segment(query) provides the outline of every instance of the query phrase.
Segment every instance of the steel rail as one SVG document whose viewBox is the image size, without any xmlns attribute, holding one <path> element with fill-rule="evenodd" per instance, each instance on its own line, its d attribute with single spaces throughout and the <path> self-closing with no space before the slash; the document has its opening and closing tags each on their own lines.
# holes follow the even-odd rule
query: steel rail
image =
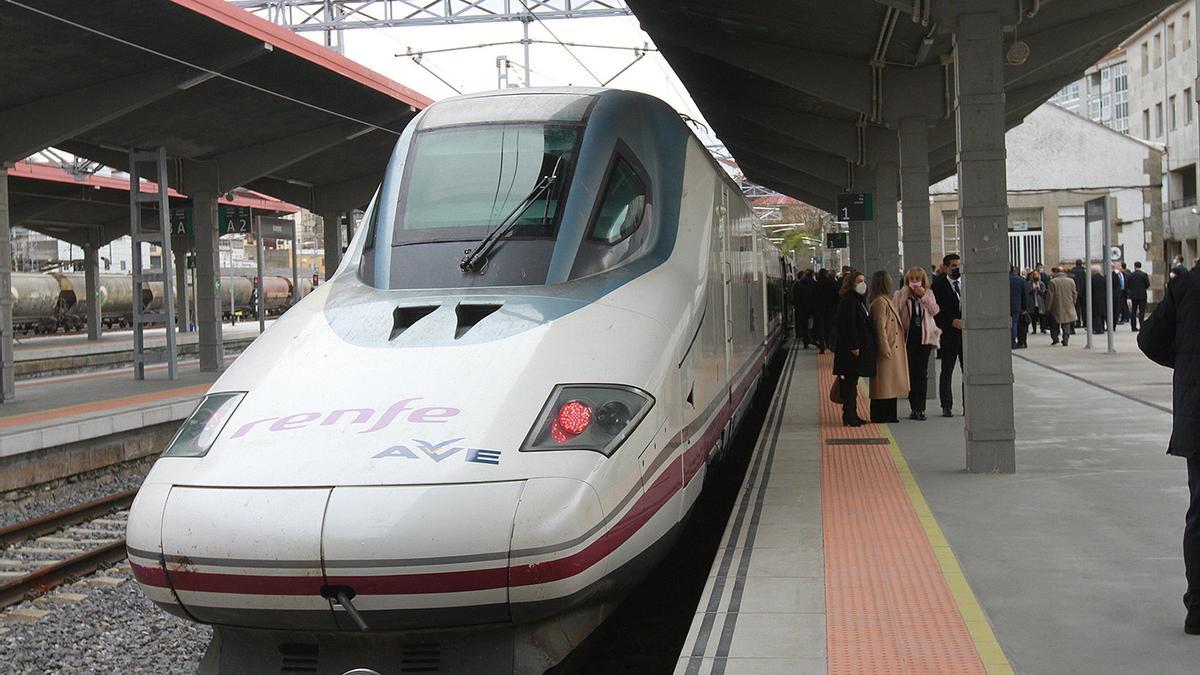
<svg viewBox="0 0 1200 675">
<path fill-rule="evenodd" d="M 22 522 L 0 529 L 0 546 L 9 546 L 33 538 L 54 532 L 62 528 L 78 524 L 95 519 L 105 514 L 125 509 L 130 506 L 137 492 L 135 488 L 79 505 L 54 513 Z"/>
<path fill-rule="evenodd" d="M 20 602 L 33 595 L 39 595 L 70 579 L 88 574 L 105 565 L 115 563 L 126 557 L 126 541 L 122 539 L 37 569 L 0 585 L 0 607 L 5 607 Z"/>
</svg>

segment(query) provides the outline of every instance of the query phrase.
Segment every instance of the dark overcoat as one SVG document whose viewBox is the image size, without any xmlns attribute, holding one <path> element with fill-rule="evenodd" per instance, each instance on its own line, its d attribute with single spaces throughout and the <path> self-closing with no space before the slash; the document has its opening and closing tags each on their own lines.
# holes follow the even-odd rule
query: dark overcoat
<svg viewBox="0 0 1200 675">
<path fill-rule="evenodd" d="M 838 305 L 836 317 L 836 335 L 833 374 L 845 376 L 874 377 L 877 351 L 876 336 L 864 299 L 853 292 L 850 296 L 841 299 Z M 859 355 L 855 356 L 850 352 L 854 349 L 859 349 Z"/>
<path fill-rule="evenodd" d="M 1138 346 L 1152 361 L 1173 369 L 1173 420 L 1172 433 L 1167 452 L 1173 455 L 1192 458 L 1200 445 L 1200 288 L 1196 288 L 1198 280 L 1197 272 L 1184 272 L 1167 287 L 1164 297 L 1151 316 L 1144 321 L 1138 336 Z"/>
</svg>

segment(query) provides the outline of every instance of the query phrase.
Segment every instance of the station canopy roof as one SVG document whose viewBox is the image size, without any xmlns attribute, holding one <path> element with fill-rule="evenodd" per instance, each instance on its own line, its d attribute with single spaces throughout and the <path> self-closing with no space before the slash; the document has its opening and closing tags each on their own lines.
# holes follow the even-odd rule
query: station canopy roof
<svg viewBox="0 0 1200 675">
<path fill-rule="evenodd" d="M 79 246 L 89 243 L 89 228 L 98 229 L 101 241 L 109 241 L 126 231 L 129 211 L 129 179 L 90 173 L 74 173 L 55 165 L 20 161 L 8 169 L 10 218 L 27 228 Z M 296 206 L 247 189 L 239 188 L 219 197 L 219 204 L 251 208 L 255 214 L 278 215 L 293 213 L 299 210 Z M 187 206 L 192 200 L 171 188 L 167 197 L 172 208 Z M 142 191 L 155 192 L 158 186 L 151 182 L 143 182 Z"/>
<path fill-rule="evenodd" d="M 833 212 L 836 194 L 850 184 L 847 163 L 855 165 L 854 177 L 869 178 L 871 166 L 885 156 L 896 157 L 896 132 L 900 118 L 924 117 L 929 127 L 929 166 L 931 184 L 955 172 L 955 122 L 952 113 L 953 75 L 953 17 L 960 11 L 999 11 L 1006 26 L 1004 46 L 1012 60 L 1004 66 L 1006 124 L 1009 129 L 1155 16 L 1171 0 L 844 0 L 837 2 L 810 0 L 731 2 L 724 0 L 626 0 L 684 84 L 697 105 L 750 180 Z"/>
<path fill-rule="evenodd" d="M 200 190 L 222 194 L 240 186 L 327 214 L 365 204 L 379 180 L 400 131 L 431 100 L 328 49 L 219 0 L 108 0 L 99 3 L 70 0 L 0 0 L 0 21 L 5 39 L 0 42 L 0 162 L 11 164 L 50 146 L 119 169 L 128 169 L 128 150 L 166 148 L 169 185 L 191 195 Z"/>
</svg>

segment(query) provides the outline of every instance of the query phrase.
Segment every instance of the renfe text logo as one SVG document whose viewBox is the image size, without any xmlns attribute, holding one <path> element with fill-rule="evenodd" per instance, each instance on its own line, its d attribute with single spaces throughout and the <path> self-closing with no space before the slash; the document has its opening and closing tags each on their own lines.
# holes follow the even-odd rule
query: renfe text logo
<svg viewBox="0 0 1200 675">
<path fill-rule="evenodd" d="M 372 408 L 354 408 L 338 409 L 327 412 L 306 412 L 254 420 L 239 427 L 230 438 L 235 439 L 263 429 L 270 432 L 292 431 L 316 425 L 323 427 L 334 426 L 340 423 L 347 425 L 371 425 L 356 433 L 365 434 L 374 433 L 385 429 L 404 413 L 411 424 L 443 424 L 461 412 L 458 408 L 440 406 L 414 407 L 414 403 L 422 398 L 415 397 L 397 401 L 376 417 L 376 411 Z"/>
</svg>

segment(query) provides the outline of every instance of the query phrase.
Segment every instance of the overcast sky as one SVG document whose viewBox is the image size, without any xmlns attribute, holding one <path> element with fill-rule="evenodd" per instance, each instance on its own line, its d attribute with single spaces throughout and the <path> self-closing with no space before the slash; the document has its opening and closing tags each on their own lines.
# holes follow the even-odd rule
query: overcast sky
<svg viewBox="0 0 1200 675">
<path fill-rule="evenodd" d="M 519 40 L 523 37 L 520 21 L 440 26 L 344 30 L 345 55 L 435 100 L 455 95 L 455 91 L 404 55 L 410 47 L 414 52 Z M 531 82 L 535 86 L 598 86 L 634 60 L 633 52 L 571 46 L 570 52 L 557 44 L 535 44 L 530 47 Z M 421 62 L 463 93 L 491 90 L 497 87 L 496 57 L 503 55 L 520 64 L 509 73 L 511 83 L 523 83 L 524 48 L 520 43 L 425 55 Z M 567 42 L 638 48 L 651 41 L 633 16 L 556 20 L 530 24 L 531 39 Z M 665 60 L 656 52 L 650 52 L 607 86 L 644 92 L 662 99 L 682 113 L 702 121 L 701 114 Z M 713 136 L 693 127 L 706 144 L 715 140 Z M 323 41 L 321 32 L 301 33 L 313 40 Z"/>
</svg>

